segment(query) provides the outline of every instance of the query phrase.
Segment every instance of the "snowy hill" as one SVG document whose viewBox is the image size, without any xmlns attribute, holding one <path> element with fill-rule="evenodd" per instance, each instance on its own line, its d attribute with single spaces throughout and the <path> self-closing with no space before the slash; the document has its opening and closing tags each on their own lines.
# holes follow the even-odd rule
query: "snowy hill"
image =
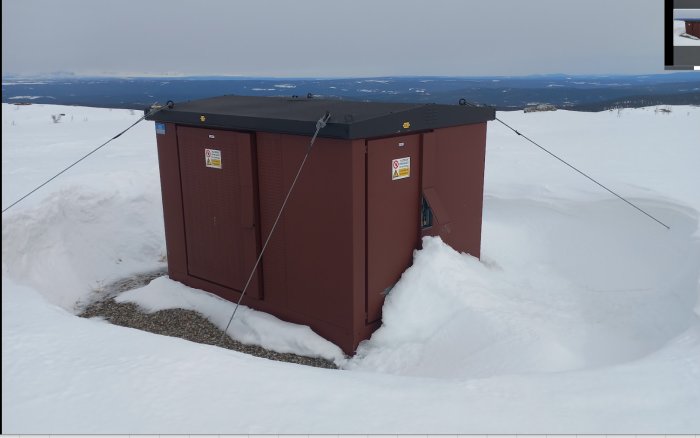
<svg viewBox="0 0 700 438">
<path fill-rule="evenodd" d="M 8 212 L 2 217 L 2 433 L 26 434 L 95 433 L 137 434 L 476 433 L 696 433 L 700 426 L 697 407 L 700 403 L 700 187 L 698 135 L 700 107 L 676 106 L 665 112 L 652 107 L 601 112 L 497 113 L 500 118 L 621 193 L 671 227 L 670 232 L 493 121 L 488 128 L 482 260 L 457 253 L 437 239 L 428 239 L 385 303 L 383 325 L 352 359 L 308 330 L 244 308 L 231 331 L 244 342 L 256 341 L 276 350 L 318 355 L 335 361 L 342 370 L 328 370 L 266 360 L 231 351 L 76 317 L 76 308 L 105 283 L 166 266 L 154 123 L 144 122 Z M 2 204 L 4 208 L 39 183 L 138 119 L 139 112 L 66 106 L 2 104 Z M 136 302 L 148 311 L 174 307 L 197 309 L 221 327 L 232 304 L 161 277 L 143 288 L 124 293 L 119 300 Z M 57 124 L 50 116 L 64 114 Z"/>
</svg>

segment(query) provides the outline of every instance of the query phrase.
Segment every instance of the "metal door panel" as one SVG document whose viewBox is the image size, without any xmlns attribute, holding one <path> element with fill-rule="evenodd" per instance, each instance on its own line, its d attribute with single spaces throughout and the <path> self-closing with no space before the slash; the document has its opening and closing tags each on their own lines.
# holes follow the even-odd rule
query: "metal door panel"
<svg viewBox="0 0 700 438">
<path fill-rule="evenodd" d="M 259 244 L 255 224 L 255 200 L 252 159 L 251 135 L 246 133 L 186 127 L 177 127 L 182 182 L 183 212 L 185 227 L 188 271 L 190 275 L 239 291 L 243 288 L 256 259 Z M 259 272 L 246 292 L 246 296 L 259 297 Z M 207 160 L 207 149 L 216 159 L 220 154 L 220 162 Z"/>
<path fill-rule="evenodd" d="M 366 292 L 367 322 L 372 322 L 380 319 L 382 305 L 386 294 L 399 279 L 401 274 L 411 265 L 413 251 L 419 243 L 420 199 L 420 173 L 419 134 L 410 136 L 394 137 L 368 141 L 367 148 L 367 288 Z M 395 161 L 409 158 L 409 175 L 405 176 L 405 167 Z"/>
</svg>

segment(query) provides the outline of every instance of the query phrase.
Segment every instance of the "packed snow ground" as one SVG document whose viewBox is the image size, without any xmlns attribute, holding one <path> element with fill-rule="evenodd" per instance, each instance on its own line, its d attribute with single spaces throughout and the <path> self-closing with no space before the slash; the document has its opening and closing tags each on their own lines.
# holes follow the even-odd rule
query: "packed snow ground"
<svg viewBox="0 0 700 438">
<path fill-rule="evenodd" d="M 165 253 L 154 127 L 147 121 L 3 215 L 2 344 L 2 433 L 153 433 L 695 433 L 700 427 L 700 243 L 699 107 L 673 107 L 670 115 L 647 108 L 596 113 L 498 113 L 501 118 L 587 171 L 672 227 L 669 231 L 605 192 L 493 121 L 489 124 L 487 154 L 482 261 L 457 253 L 437 239 L 428 239 L 384 305 L 383 325 L 352 359 L 307 329 L 246 308 L 238 314 L 230 333 L 246 342 L 257 342 L 275 350 L 319 355 L 333 360 L 345 370 L 326 370 L 270 361 L 235 352 L 75 317 L 75 307 L 104 284 L 136 273 L 164 267 Z M 42 105 L 20 106 L 2 104 L 2 208 L 51 175 L 141 116 L 128 111 Z M 180 306 L 200 311 L 222 326 L 232 304 L 162 277 L 145 287 L 122 294 L 119 300 L 136 302 L 147 311 Z M 51 114 L 65 114 L 59 123 L 52 123 Z"/>
<path fill-rule="evenodd" d="M 673 25 L 673 31 L 674 35 L 673 40 L 673 46 L 700 46 L 700 40 L 690 39 L 692 38 L 682 37 L 681 35 L 686 33 L 685 22 L 678 20 L 674 20 Z"/>
</svg>

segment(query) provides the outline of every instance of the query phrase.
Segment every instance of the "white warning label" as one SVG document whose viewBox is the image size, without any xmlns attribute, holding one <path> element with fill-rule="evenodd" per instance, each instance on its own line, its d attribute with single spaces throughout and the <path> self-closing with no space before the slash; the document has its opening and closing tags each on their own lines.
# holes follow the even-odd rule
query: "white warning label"
<svg viewBox="0 0 700 438">
<path fill-rule="evenodd" d="M 221 169 L 222 167 L 221 151 L 213 149 L 205 149 L 205 161 L 206 167 L 212 168 Z"/>
<path fill-rule="evenodd" d="M 392 176 L 392 180 L 396 180 L 410 177 L 410 157 L 392 159 L 392 170 L 391 168 Z"/>
</svg>

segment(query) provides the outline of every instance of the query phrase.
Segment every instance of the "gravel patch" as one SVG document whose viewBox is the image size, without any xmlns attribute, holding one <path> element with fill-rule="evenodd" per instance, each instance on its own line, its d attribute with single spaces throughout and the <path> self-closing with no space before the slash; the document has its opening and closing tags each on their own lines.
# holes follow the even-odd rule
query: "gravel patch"
<svg viewBox="0 0 700 438">
<path fill-rule="evenodd" d="M 121 292 L 146 285 L 155 278 L 166 274 L 162 270 L 119 281 L 105 287 L 99 291 L 96 299 L 82 310 L 79 316 L 86 318 L 100 317 L 113 324 L 137 329 L 157 334 L 176 337 L 199 343 L 218 346 L 263 358 L 323 368 L 337 369 L 337 365 L 326 359 L 309 357 L 288 353 L 278 353 L 256 345 L 247 345 L 226 336 L 221 340 L 221 330 L 200 314 L 192 310 L 178 309 L 168 309 L 150 313 L 143 313 L 138 306 L 132 303 L 116 303 L 113 298 Z"/>
</svg>

